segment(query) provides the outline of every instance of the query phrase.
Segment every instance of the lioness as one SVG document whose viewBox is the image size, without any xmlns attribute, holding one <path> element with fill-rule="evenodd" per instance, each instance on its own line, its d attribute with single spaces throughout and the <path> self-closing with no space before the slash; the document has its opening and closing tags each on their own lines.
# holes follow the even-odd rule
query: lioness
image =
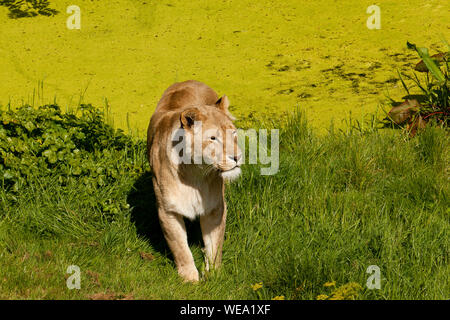
<svg viewBox="0 0 450 320">
<path fill-rule="evenodd" d="M 199 274 L 194 263 L 193 257 L 188 245 L 186 230 L 183 217 L 193 220 L 199 216 L 203 239 L 207 271 L 211 265 L 216 268 L 220 265 L 226 220 L 226 206 L 224 196 L 224 180 L 230 180 L 239 177 L 242 154 L 237 144 L 236 128 L 232 122 L 233 118 L 228 110 L 229 101 L 226 95 L 219 99 L 216 92 L 201 82 L 191 80 L 171 85 L 164 93 L 150 121 L 147 138 L 148 156 L 153 174 L 153 184 L 158 206 L 158 216 L 166 240 L 173 254 L 178 272 L 184 280 L 194 282 L 199 280 Z M 174 139 L 175 132 L 184 141 L 186 149 L 180 153 L 178 140 Z M 186 158 L 190 161 L 179 161 L 181 156 Z"/>
</svg>

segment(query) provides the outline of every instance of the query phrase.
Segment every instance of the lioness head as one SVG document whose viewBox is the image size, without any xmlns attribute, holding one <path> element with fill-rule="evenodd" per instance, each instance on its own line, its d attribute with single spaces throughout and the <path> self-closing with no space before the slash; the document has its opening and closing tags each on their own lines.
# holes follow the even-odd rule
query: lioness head
<svg viewBox="0 0 450 320">
<path fill-rule="evenodd" d="M 227 180 L 231 180 L 237 178 L 241 172 L 240 166 L 242 163 L 242 154 L 237 142 L 237 135 L 236 128 L 232 122 L 233 118 L 228 110 L 229 102 L 227 97 L 223 96 L 212 106 L 195 106 L 185 109 L 180 116 L 181 127 L 184 135 L 186 153 L 184 154 L 185 160 L 197 166 L 203 170 L 204 175 L 212 173 L 217 173 Z"/>
</svg>

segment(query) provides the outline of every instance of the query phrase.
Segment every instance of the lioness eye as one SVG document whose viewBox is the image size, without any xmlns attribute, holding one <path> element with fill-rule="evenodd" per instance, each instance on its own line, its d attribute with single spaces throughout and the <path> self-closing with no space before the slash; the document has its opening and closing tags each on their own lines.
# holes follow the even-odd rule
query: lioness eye
<svg viewBox="0 0 450 320">
<path fill-rule="evenodd" d="M 212 140 L 216 140 L 216 137 L 215 136 L 211 136 L 210 139 Z"/>
</svg>

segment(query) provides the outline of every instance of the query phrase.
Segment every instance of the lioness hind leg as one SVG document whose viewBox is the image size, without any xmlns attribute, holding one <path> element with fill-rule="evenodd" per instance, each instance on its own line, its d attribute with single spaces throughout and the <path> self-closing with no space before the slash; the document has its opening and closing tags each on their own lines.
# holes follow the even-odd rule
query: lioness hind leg
<svg viewBox="0 0 450 320">
<path fill-rule="evenodd" d="M 178 214 L 169 212 L 169 214 L 162 209 L 159 209 L 158 213 L 161 226 L 166 240 L 171 250 L 180 276 L 186 281 L 195 282 L 199 280 L 199 275 L 195 265 L 193 257 L 188 245 L 187 234 L 185 224 L 182 216 Z"/>
<path fill-rule="evenodd" d="M 202 233 L 203 241 L 205 246 L 204 253 L 205 251 L 206 269 L 208 271 L 210 267 L 217 268 L 220 266 L 222 258 L 222 248 L 224 239 L 224 235 L 226 222 L 226 208 L 221 208 L 216 210 L 211 213 L 200 217 L 200 222 Z"/>
</svg>

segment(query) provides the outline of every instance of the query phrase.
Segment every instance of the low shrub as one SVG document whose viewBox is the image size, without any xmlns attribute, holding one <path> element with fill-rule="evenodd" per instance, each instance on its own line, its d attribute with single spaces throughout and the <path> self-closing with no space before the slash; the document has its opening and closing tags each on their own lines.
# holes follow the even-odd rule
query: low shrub
<svg viewBox="0 0 450 320">
<path fill-rule="evenodd" d="M 113 181 L 122 173 L 140 171 L 141 167 L 137 165 L 133 154 L 143 147 L 143 142 L 135 142 L 119 129 L 114 129 L 106 123 L 104 114 L 90 105 L 83 105 L 74 113 L 63 113 L 57 105 L 47 105 L 36 109 L 29 106 L 24 106 L 14 111 L 0 111 L 0 182 L 7 193 L 11 197 L 36 177 L 55 175 L 60 184 L 64 185 L 68 179 L 75 177 L 89 189 L 104 185 Z M 127 157 L 130 161 L 118 162 L 109 160 Z"/>
</svg>

